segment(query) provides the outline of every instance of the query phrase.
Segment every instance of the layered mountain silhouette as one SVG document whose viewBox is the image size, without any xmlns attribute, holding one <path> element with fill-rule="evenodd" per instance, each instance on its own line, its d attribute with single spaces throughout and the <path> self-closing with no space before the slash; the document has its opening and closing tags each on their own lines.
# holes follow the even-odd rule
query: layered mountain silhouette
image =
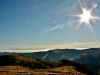
<svg viewBox="0 0 100 75">
<path fill-rule="evenodd" d="M 55 68 L 65 66 L 73 66 L 75 70 L 76 70 L 85 74 L 92 75 L 96 75 L 96 72 L 95 72 L 83 64 L 80 64 L 72 61 L 66 60 L 65 59 L 54 62 L 50 61 L 43 60 L 36 58 L 22 55 L 14 54 L 9 54 L 11 55 L 6 55 L 0 56 L 0 61 L 1 59 L 0 64 L 0 66 L 18 66 L 27 67 L 31 69 L 42 69 Z"/>
<path fill-rule="evenodd" d="M 83 50 L 69 49 L 60 49 L 50 50 L 45 52 L 41 52 L 29 53 L 23 53 L 23 54 L 28 56 L 35 57 L 42 59 L 43 59 L 43 57 L 47 54 L 49 55 L 47 56 L 46 56 L 45 60 L 57 61 L 58 60 L 65 59 L 73 61 L 80 63 L 82 63 L 95 70 L 100 70 L 100 65 L 99 67 L 100 63 L 100 59 L 99 61 L 100 55 L 100 49 L 98 48 L 92 48 Z"/>
<path fill-rule="evenodd" d="M 100 63 L 100 59 L 99 61 L 100 55 L 100 49 L 98 48 L 91 48 L 89 49 L 80 50 L 74 49 L 59 49 L 51 50 L 43 52 L 39 52 L 29 53 L 19 53 L 17 54 L 21 54 L 25 56 L 35 57 L 41 59 L 45 58 L 44 59 L 44 60 L 55 61 L 64 59 L 74 61 L 80 63 L 82 63 L 93 69 L 97 71 L 100 70 L 100 65 L 99 67 Z M 7 52 L 3 53 L 0 53 L 0 55 L 14 54 L 12 53 Z M 46 57 L 44 56 L 47 55 Z"/>
</svg>

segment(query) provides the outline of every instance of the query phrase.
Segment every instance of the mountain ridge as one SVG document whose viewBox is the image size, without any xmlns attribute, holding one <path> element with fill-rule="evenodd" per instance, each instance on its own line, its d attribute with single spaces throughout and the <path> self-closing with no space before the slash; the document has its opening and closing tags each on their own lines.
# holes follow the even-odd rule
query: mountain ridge
<svg viewBox="0 0 100 75">
<path fill-rule="evenodd" d="M 39 59 L 34 57 L 24 56 L 20 54 L 9 54 L 11 55 L 6 55 L 0 56 L 0 60 L 3 60 L 0 62 L 0 66 L 18 66 L 27 67 L 31 69 L 42 69 L 55 68 L 63 66 L 74 66 L 77 71 L 90 75 L 94 75 L 97 73 L 85 66 L 86 65 L 81 64 L 71 61 L 63 59 L 64 60 L 60 60 L 57 62 L 53 62 Z"/>
<path fill-rule="evenodd" d="M 26 53 L 15 53 L 17 54 L 21 54 L 26 56 L 35 57 L 41 59 L 45 58 L 44 59 L 44 60 L 48 60 L 55 61 L 65 59 L 73 61 L 80 63 L 82 63 L 88 66 L 89 67 L 90 67 L 95 70 L 100 70 L 100 67 L 96 65 L 100 65 L 99 61 L 98 60 L 100 57 L 97 56 L 100 54 L 100 48 L 90 48 L 88 49 L 81 50 L 71 49 L 58 49 L 52 50 L 41 52 Z M 1 57 L 3 55 L 15 54 L 13 53 L 5 53 L 7 52 L 3 53 L 5 54 L 1 53 Z M 92 64 L 94 61 L 92 61 L 92 59 L 96 59 L 94 64 Z M 90 59 L 87 57 L 92 56 L 92 58 Z M 84 59 L 86 61 L 83 61 Z M 92 63 L 90 62 L 91 60 L 92 62 Z M 45 55 L 48 54 L 47 56 Z M 82 58 L 83 60 L 81 60 Z M 91 67 L 90 65 L 91 64 Z"/>
</svg>

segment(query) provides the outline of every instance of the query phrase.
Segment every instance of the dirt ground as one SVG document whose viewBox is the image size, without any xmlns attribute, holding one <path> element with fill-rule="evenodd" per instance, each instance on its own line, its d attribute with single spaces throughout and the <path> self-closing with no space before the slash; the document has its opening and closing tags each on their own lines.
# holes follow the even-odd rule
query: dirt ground
<svg viewBox="0 0 100 75">
<path fill-rule="evenodd" d="M 0 75 L 88 75 L 83 73 L 82 73 L 74 69 L 76 68 L 72 66 L 65 66 L 56 68 L 44 69 L 34 69 L 32 70 L 28 68 L 24 68 L 20 66 L 0 66 Z"/>
</svg>

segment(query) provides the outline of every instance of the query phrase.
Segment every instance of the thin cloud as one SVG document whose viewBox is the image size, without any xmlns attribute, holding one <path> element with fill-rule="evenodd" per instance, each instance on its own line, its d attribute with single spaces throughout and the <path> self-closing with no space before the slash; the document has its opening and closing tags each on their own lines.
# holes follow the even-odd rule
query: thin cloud
<svg viewBox="0 0 100 75">
<path fill-rule="evenodd" d="M 79 49 L 83 48 L 81 49 L 86 48 L 96 48 L 100 47 L 100 41 L 97 42 L 75 42 L 71 43 L 59 44 L 43 45 L 10 45 L 10 47 L 8 48 L 12 49 L 10 48 L 15 49 L 20 49 L 18 48 L 23 49 L 25 50 L 26 49 L 41 50 L 45 50 L 49 49 L 47 50 L 61 48 L 61 49 L 66 48 L 81 48 Z"/>
<path fill-rule="evenodd" d="M 46 32 L 55 31 L 53 30 L 59 29 L 60 29 L 60 30 L 64 28 L 64 25 L 60 25 L 56 26 L 52 28 L 47 30 Z"/>
<path fill-rule="evenodd" d="M 8 49 L 0 50 L 0 52 L 33 52 L 46 51 L 53 49 L 66 49 L 66 48 L 70 49 L 74 49 L 81 50 L 89 48 L 99 48 L 100 46 L 100 41 L 96 42 L 79 42 L 75 43 L 77 42 L 69 43 L 62 44 L 48 45 L 10 45 L 9 49 L 10 48 L 16 48 L 14 49 L 19 48 L 24 48 L 24 50 L 18 50 Z M 32 48 L 34 50 L 27 50 L 28 48 Z M 56 50 L 57 52 L 60 50 Z M 26 49 L 25 50 L 25 48 L 26 48 Z"/>
</svg>

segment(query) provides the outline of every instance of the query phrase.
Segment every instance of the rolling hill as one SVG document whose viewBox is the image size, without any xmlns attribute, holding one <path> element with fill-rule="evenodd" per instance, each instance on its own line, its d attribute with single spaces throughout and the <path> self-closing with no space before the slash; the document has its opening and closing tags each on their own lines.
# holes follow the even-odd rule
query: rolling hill
<svg viewBox="0 0 100 75">
<path fill-rule="evenodd" d="M 85 65 L 77 63 L 72 61 L 66 60 L 60 60 L 56 62 L 46 61 L 47 60 L 42 60 L 32 57 L 25 56 L 16 54 L 12 54 L 10 55 L 6 55 L 0 56 L 0 61 L 1 59 L 0 64 L 0 66 L 21 66 L 25 68 L 36 69 L 44 69 L 55 68 L 65 66 L 73 66 L 75 70 L 76 70 L 82 73 L 90 75 L 95 75 L 96 73 L 92 70 L 85 66 Z"/>
<path fill-rule="evenodd" d="M 27 53 L 17 53 L 15 54 L 20 54 L 25 56 L 29 56 L 34 58 L 35 57 L 41 59 L 42 59 L 46 56 L 44 55 L 47 55 L 45 59 L 43 60 L 55 61 L 64 59 L 74 61 L 78 63 L 82 63 L 96 71 L 99 71 L 100 69 L 100 65 L 99 67 L 100 63 L 99 59 L 100 57 L 100 48 L 91 48 L 89 49 L 80 50 L 74 49 L 58 49 L 52 50 L 41 52 Z M 3 52 L 5 53 L 0 53 L 0 56 L 5 55 L 14 54 L 16 53 Z"/>
<path fill-rule="evenodd" d="M 73 61 L 80 63 L 82 63 L 93 69 L 97 71 L 98 70 L 100 70 L 100 65 L 99 67 L 100 63 L 99 59 L 100 57 L 100 49 L 98 48 L 92 48 L 88 49 L 81 50 L 71 49 L 60 49 L 50 50 L 45 52 L 41 52 L 27 53 L 23 53 L 23 55 L 34 57 L 36 57 L 42 59 L 43 59 L 43 58 L 47 53 L 48 55 L 45 59 L 45 60 L 49 60 L 54 61 L 65 59 Z"/>
</svg>

